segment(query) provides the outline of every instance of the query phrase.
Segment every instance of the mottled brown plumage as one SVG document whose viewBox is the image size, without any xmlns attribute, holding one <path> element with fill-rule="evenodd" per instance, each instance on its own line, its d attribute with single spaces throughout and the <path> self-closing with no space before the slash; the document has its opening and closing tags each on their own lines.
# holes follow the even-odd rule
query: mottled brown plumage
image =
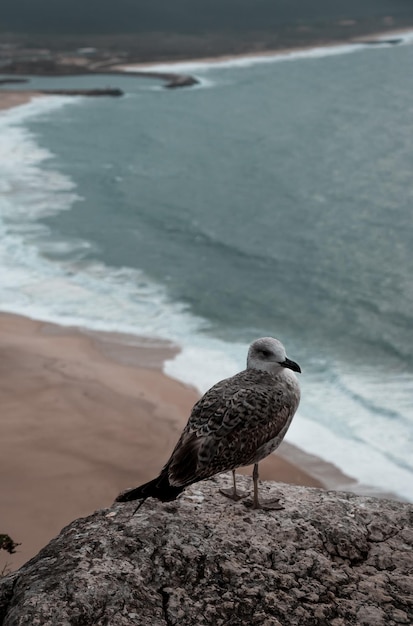
<svg viewBox="0 0 413 626">
<path fill-rule="evenodd" d="M 261 338 L 250 345 L 247 363 L 247 369 L 214 385 L 194 406 L 187 424 L 169 459 L 158 478 L 137 488 L 118 495 L 117 501 L 128 501 L 152 496 L 164 501 L 174 499 L 187 486 L 221 472 L 252 464 L 256 464 L 278 447 L 288 428 L 299 403 L 300 395 L 298 381 L 291 370 L 300 371 L 299 365 L 286 358 L 284 347 L 279 341 L 272 338 Z M 256 469 L 254 481 L 254 505 L 259 505 L 256 485 L 258 474 Z"/>
</svg>

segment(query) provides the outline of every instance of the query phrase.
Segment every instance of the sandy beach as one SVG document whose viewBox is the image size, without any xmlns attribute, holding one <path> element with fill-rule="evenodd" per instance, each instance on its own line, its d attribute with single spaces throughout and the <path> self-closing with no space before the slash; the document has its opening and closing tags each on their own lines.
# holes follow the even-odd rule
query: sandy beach
<svg viewBox="0 0 413 626">
<path fill-rule="evenodd" d="M 28 103 L 32 98 L 37 97 L 41 95 L 34 91 L 24 91 L 0 90 L 0 110 L 4 110 L 16 106 Z"/>
<path fill-rule="evenodd" d="M 165 376 L 161 370 L 164 359 L 173 357 L 177 349 L 173 345 L 145 339 L 132 338 L 108 333 L 91 333 L 73 328 L 65 328 L 8 314 L 0 314 L 0 395 L 2 410 L 2 435 L 0 439 L 0 473 L 1 531 L 9 533 L 15 541 L 21 542 L 18 553 L 11 557 L 2 555 L 2 564 L 6 560 L 14 569 L 31 557 L 67 524 L 74 519 L 111 504 L 119 491 L 154 477 L 167 459 L 198 395 L 196 391 Z M 285 458 L 273 455 L 262 462 L 261 478 L 319 487 L 320 482 Z"/>
</svg>

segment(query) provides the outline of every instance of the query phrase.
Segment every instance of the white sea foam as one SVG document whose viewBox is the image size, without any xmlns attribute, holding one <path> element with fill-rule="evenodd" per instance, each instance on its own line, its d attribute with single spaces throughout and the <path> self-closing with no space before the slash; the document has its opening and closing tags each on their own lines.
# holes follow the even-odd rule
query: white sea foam
<svg viewBox="0 0 413 626">
<path fill-rule="evenodd" d="M 356 479 L 365 485 L 370 485 L 378 489 L 395 493 L 413 502 L 413 481 L 411 472 L 395 463 L 385 454 L 372 448 L 368 442 L 354 438 L 344 438 L 337 435 L 328 428 L 313 419 L 306 418 L 301 410 L 293 421 L 287 436 L 287 440 L 304 450 L 306 450 L 335 465 L 346 474 Z M 374 420 L 370 425 L 370 429 L 374 429 Z"/>
<path fill-rule="evenodd" d="M 413 377 L 409 374 L 392 373 L 384 368 L 349 368 L 348 365 L 337 363 L 329 365 L 329 375 L 325 370 L 311 371 L 311 361 L 306 374 L 302 377 L 303 397 L 299 418 L 289 433 L 290 441 L 307 450 L 311 450 L 326 460 L 335 463 L 339 468 L 363 482 L 392 491 L 413 501 L 413 464 L 411 454 L 413 439 L 413 417 L 411 413 L 411 400 L 413 388 Z"/>
<path fill-rule="evenodd" d="M 0 224 L 4 224 L 4 220 L 17 223 L 28 222 L 61 210 L 69 209 L 77 196 L 72 192 L 76 186 L 72 181 L 58 172 L 42 168 L 43 163 L 53 158 L 51 153 L 38 145 L 33 135 L 24 127 L 24 123 L 33 117 L 44 114 L 61 107 L 72 101 L 68 98 L 50 98 L 46 97 L 36 99 L 29 103 L 0 113 L 0 165 L 1 169 L 0 188 Z M 53 193 L 53 204 L 49 201 Z"/>
<path fill-rule="evenodd" d="M 72 105 L 83 101 L 83 97 L 61 96 L 46 96 L 33 98 L 30 102 L 15 106 L 11 108 L 0 111 L 0 124 L 7 125 L 20 124 L 25 121 L 43 114 L 47 114 L 54 110 L 59 109 L 68 104 Z"/>
<path fill-rule="evenodd" d="M 195 334 L 191 337 L 182 337 L 181 341 L 182 351 L 172 359 L 164 363 L 164 371 L 169 376 L 193 386 L 201 393 L 205 393 L 211 386 L 220 380 L 233 375 L 243 367 L 247 347 L 243 344 L 231 344 L 208 337 L 201 337 Z"/>
</svg>

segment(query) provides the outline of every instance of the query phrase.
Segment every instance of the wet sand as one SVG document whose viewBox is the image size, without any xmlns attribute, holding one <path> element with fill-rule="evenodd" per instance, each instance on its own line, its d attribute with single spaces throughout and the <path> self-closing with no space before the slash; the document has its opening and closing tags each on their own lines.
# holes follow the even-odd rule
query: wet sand
<svg viewBox="0 0 413 626">
<path fill-rule="evenodd" d="M 32 98 L 37 97 L 41 95 L 34 91 L 24 91 L 0 90 L 0 110 L 4 110 L 17 106 L 28 103 Z"/>
</svg>

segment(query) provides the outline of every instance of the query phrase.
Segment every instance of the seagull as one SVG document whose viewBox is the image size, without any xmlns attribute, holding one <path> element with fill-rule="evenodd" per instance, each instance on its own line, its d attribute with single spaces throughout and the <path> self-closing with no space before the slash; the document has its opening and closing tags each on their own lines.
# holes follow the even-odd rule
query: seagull
<svg viewBox="0 0 413 626">
<path fill-rule="evenodd" d="M 245 496 L 237 493 L 235 474 L 235 469 L 253 464 L 253 499 L 250 505 L 253 509 L 282 509 L 278 499 L 266 502 L 260 501 L 258 491 L 258 463 L 278 448 L 286 433 L 300 402 L 300 389 L 295 372 L 301 372 L 300 366 L 288 358 L 283 344 L 277 339 L 270 337 L 261 337 L 249 346 L 246 369 L 231 377 L 223 380 L 212 386 L 194 406 L 188 421 L 170 457 L 158 477 L 142 485 L 119 494 L 115 501 L 122 502 L 141 500 L 136 512 L 147 498 L 152 497 L 164 502 L 175 500 L 189 485 L 209 478 L 224 471 L 232 471 L 233 490 L 220 490 L 224 494 L 236 501 Z"/>
</svg>

